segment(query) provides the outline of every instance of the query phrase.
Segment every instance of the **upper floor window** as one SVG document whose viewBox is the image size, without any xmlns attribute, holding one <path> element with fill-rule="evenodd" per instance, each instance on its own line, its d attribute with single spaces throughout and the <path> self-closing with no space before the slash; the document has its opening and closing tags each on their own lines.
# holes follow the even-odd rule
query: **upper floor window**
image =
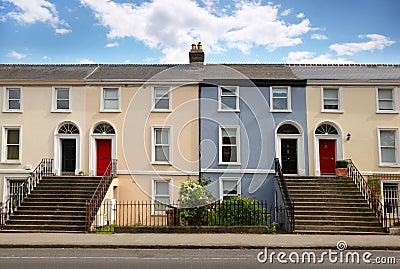
<svg viewBox="0 0 400 269">
<path fill-rule="evenodd" d="M 230 127 L 228 128 L 224 127 L 220 127 L 219 150 L 219 163 L 222 164 L 239 164 L 240 161 L 239 156 L 240 155 L 239 150 L 239 127 Z"/>
<path fill-rule="evenodd" d="M 22 88 L 20 87 L 6 87 L 4 88 L 3 101 L 3 112 L 21 112 L 22 110 Z"/>
<path fill-rule="evenodd" d="M 341 88 L 322 88 L 322 111 L 325 112 L 341 112 L 342 110 L 341 97 Z"/>
<path fill-rule="evenodd" d="M 289 87 L 271 87 L 270 90 L 270 97 L 271 111 L 274 112 L 290 112 L 291 110 L 291 88 Z"/>
<path fill-rule="evenodd" d="M 380 164 L 385 165 L 397 165 L 398 163 L 398 129 L 378 129 L 378 133 L 380 158 Z"/>
<path fill-rule="evenodd" d="M 377 112 L 382 113 L 398 112 L 397 93 L 397 88 L 377 88 Z"/>
<path fill-rule="evenodd" d="M 170 112 L 172 108 L 171 107 L 171 88 L 169 87 L 154 87 L 153 90 L 153 111 L 159 111 Z"/>
<path fill-rule="evenodd" d="M 2 144 L 4 145 L 2 151 L 2 161 L 8 163 L 18 163 L 20 162 L 21 152 L 21 144 L 20 127 L 3 127 L 3 142 Z"/>
<path fill-rule="evenodd" d="M 100 111 L 105 112 L 120 112 L 120 88 L 102 88 L 101 97 L 101 104 Z"/>
<path fill-rule="evenodd" d="M 70 112 L 71 110 L 71 102 L 70 98 L 71 94 L 71 88 L 69 87 L 53 87 L 53 94 L 52 111 L 55 112 Z"/>
<path fill-rule="evenodd" d="M 171 133 L 171 128 L 169 127 L 152 127 L 152 162 L 158 164 L 167 164 L 171 163 L 171 139 L 170 141 Z"/>
<path fill-rule="evenodd" d="M 239 87 L 235 86 L 221 86 L 219 87 L 218 104 L 218 110 L 221 111 L 239 111 Z"/>
</svg>

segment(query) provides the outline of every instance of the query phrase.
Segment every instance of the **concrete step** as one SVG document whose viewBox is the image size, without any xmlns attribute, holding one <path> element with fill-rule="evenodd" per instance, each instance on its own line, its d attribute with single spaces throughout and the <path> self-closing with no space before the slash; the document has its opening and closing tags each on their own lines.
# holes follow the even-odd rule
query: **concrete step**
<svg viewBox="0 0 400 269">
<path fill-rule="evenodd" d="M 84 232 L 84 226 L 80 225 L 77 226 L 73 225 L 4 225 L 4 230 L 16 231 L 31 232 L 29 231 L 46 232 L 51 232 L 58 231 L 60 232 L 69 231 Z"/>
<path fill-rule="evenodd" d="M 65 198 L 59 197 L 46 198 L 38 197 L 27 197 L 29 198 L 25 198 L 24 202 L 63 202 L 76 202 L 87 203 L 85 202 L 89 199 L 85 198 L 75 198 L 63 197 Z"/>
<path fill-rule="evenodd" d="M 296 228 L 296 232 L 303 231 L 323 231 L 336 232 L 340 231 L 353 232 L 357 233 L 358 232 L 367 232 L 380 233 L 384 233 L 386 232 L 384 228 L 373 227 L 367 226 L 358 226 L 330 225 L 323 225 L 325 226 L 317 225 L 296 225 L 295 230 Z"/>
<path fill-rule="evenodd" d="M 51 215 L 47 212 L 46 211 L 47 215 L 41 214 L 30 215 L 26 214 L 13 215 L 13 220 L 30 220 L 34 219 L 41 220 L 53 220 L 66 221 L 70 220 L 75 221 L 85 221 L 86 217 L 85 215 Z"/>
<path fill-rule="evenodd" d="M 382 228 L 381 224 L 375 220 L 376 221 L 364 221 L 358 220 L 355 218 L 352 220 L 344 220 L 340 219 L 340 218 L 333 221 L 331 220 L 298 220 L 296 217 L 295 222 L 296 227 L 307 226 L 313 225 L 314 226 L 362 226 L 367 227 L 365 226 L 371 227 L 375 227 Z"/>
<path fill-rule="evenodd" d="M 25 225 L 33 225 L 38 226 L 36 225 L 45 226 L 58 226 L 62 225 L 69 226 L 84 226 L 85 224 L 85 220 L 55 220 L 49 219 L 51 220 L 35 219 L 30 219 L 26 220 L 22 219 L 10 219 L 7 223 L 7 225 L 16 225 L 20 226 Z"/>
<path fill-rule="evenodd" d="M 377 221 L 376 217 L 375 216 L 371 214 L 359 215 L 350 214 L 344 215 L 346 214 L 328 215 L 320 215 L 322 214 L 314 215 L 304 215 L 296 214 L 295 217 L 295 221 L 298 221 L 307 220 L 309 221 L 320 220 L 337 221 L 340 217 L 340 220 L 346 220 L 350 221 L 356 219 L 360 221 L 366 222 L 370 222 Z"/>
<path fill-rule="evenodd" d="M 314 207 L 300 206 L 296 206 L 296 203 L 295 206 L 295 212 L 300 211 L 300 212 L 305 211 L 313 212 L 311 211 L 320 212 L 330 212 L 335 211 L 352 213 L 363 212 L 368 212 L 372 213 L 372 209 L 365 207 L 352 207 L 351 205 L 347 206 L 343 205 L 339 206 L 324 206 Z"/>
<path fill-rule="evenodd" d="M 22 204 L 26 207 L 34 206 L 51 207 L 77 207 L 86 206 L 86 205 L 85 201 L 70 202 L 60 201 L 50 201 L 52 202 L 47 201 L 43 202 L 31 201 L 26 201 Z"/>
<path fill-rule="evenodd" d="M 366 202 L 362 201 L 355 202 L 351 203 L 349 203 L 345 201 L 328 201 L 324 200 L 316 201 L 299 201 L 295 200 L 295 207 L 343 207 L 352 207 L 350 208 L 357 207 L 362 207 L 365 205 L 367 205 Z"/>
<path fill-rule="evenodd" d="M 20 215 L 31 215 L 40 216 L 44 215 L 61 216 L 72 216 L 70 215 L 79 216 L 86 216 L 86 211 L 80 210 L 81 211 L 59 210 L 51 210 L 51 211 L 40 209 L 35 208 L 35 210 L 29 210 L 29 208 L 25 209 L 19 209 L 13 213 L 12 218 L 16 217 Z"/>
<path fill-rule="evenodd" d="M 22 211 L 46 211 L 50 212 L 59 211 L 75 211 L 79 212 L 82 211 L 86 212 L 86 206 L 54 206 L 50 205 L 46 206 L 29 206 L 21 205 L 18 209 L 17 211 L 21 212 Z"/>
</svg>

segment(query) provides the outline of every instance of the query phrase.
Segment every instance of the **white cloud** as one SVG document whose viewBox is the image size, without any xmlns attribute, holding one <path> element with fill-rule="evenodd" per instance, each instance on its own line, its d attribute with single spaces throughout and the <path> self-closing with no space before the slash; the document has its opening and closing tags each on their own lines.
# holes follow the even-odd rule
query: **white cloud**
<svg viewBox="0 0 400 269">
<path fill-rule="evenodd" d="M 333 57 L 329 53 L 320 55 L 315 57 L 315 53 L 307 51 L 297 51 L 295 52 L 290 52 L 286 58 L 286 63 L 310 64 L 350 64 L 355 63 L 344 58 L 331 58 Z"/>
<path fill-rule="evenodd" d="M 117 42 L 113 42 L 115 43 L 110 43 L 106 44 L 106 46 L 104 47 L 109 48 L 118 47 L 119 45 L 119 43 Z"/>
<path fill-rule="evenodd" d="M 339 55 L 353 55 L 358 52 L 363 51 L 367 51 L 382 50 L 387 47 L 392 45 L 396 42 L 389 39 L 389 38 L 382 35 L 376 34 L 369 34 L 365 35 L 359 35 L 358 37 L 362 39 L 369 39 L 369 41 L 356 43 L 356 42 L 352 43 L 334 44 L 328 47 Z"/>
<path fill-rule="evenodd" d="M 96 62 L 91 61 L 93 60 L 87 59 L 82 59 L 78 61 L 80 62 L 78 63 L 83 64 L 93 64 Z"/>
<path fill-rule="evenodd" d="M 299 13 L 296 17 L 300 19 L 304 18 L 305 17 L 304 13 Z"/>
<path fill-rule="evenodd" d="M 58 34 L 59 34 L 63 35 L 68 34 L 72 32 L 70 29 L 60 28 L 58 29 L 57 29 L 54 31 Z"/>
<path fill-rule="evenodd" d="M 207 8 L 200 7 L 195 0 L 177 0 L 173 1 L 157 0 L 150 2 L 144 2 L 139 5 L 127 3 L 119 3 L 109 0 L 80 0 L 82 4 L 92 9 L 96 17 L 103 26 L 109 29 L 107 36 L 109 39 L 124 38 L 128 37 L 139 40 L 149 47 L 160 49 L 164 55 L 160 62 L 186 63 L 188 49 L 193 42 L 202 41 L 205 49 L 208 53 L 216 53 L 234 48 L 246 53 L 256 46 L 261 46 L 271 51 L 280 47 L 295 46 L 302 43 L 301 37 L 311 30 L 309 19 L 304 19 L 298 24 L 287 24 L 279 18 L 279 7 L 270 3 L 263 5 L 261 1 L 237 0 L 235 7 L 232 7 L 231 15 L 221 14 L 223 15 L 214 14 Z"/>
<path fill-rule="evenodd" d="M 288 16 L 290 13 L 291 15 L 291 13 L 293 10 L 293 8 L 289 8 L 291 9 L 287 9 L 283 11 L 282 11 L 280 15 L 283 16 Z"/>
<path fill-rule="evenodd" d="M 18 59 L 18 60 L 26 58 L 27 56 L 26 54 L 15 52 L 17 51 L 12 51 L 8 53 L 7 56 L 9 57 Z"/>
<path fill-rule="evenodd" d="M 55 5 L 45 0 L 2 0 L 3 2 L 7 2 L 12 3 L 16 8 L 17 6 L 17 11 L 9 12 L 5 17 L 13 19 L 20 23 L 31 24 L 38 22 L 44 23 L 48 23 L 55 29 L 56 33 L 63 34 L 69 33 L 70 30 L 59 28 L 59 26 L 68 26 L 68 24 L 59 18 Z"/>
<path fill-rule="evenodd" d="M 313 34 L 311 37 L 311 39 L 320 40 L 327 40 L 328 38 L 327 36 L 320 34 Z"/>
<path fill-rule="evenodd" d="M 212 12 L 212 13 L 216 11 L 218 3 L 219 3 L 219 0 L 202 0 L 202 1 L 205 6 L 207 10 L 207 11 Z"/>
</svg>

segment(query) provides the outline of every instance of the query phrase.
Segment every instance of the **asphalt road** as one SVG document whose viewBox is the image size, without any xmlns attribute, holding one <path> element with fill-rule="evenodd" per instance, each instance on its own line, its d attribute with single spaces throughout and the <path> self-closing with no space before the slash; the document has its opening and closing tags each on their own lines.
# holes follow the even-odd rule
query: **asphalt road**
<svg viewBox="0 0 400 269">
<path fill-rule="evenodd" d="M 347 255 L 349 251 L 343 252 L 343 262 L 340 262 L 340 255 L 325 254 L 323 263 L 318 262 L 324 250 L 315 251 L 311 250 L 268 250 L 268 258 L 274 251 L 272 264 L 269 259 L 264 263 L 259 263 L 257 255 L 261 260 L 265 259 L 265 250 L 247 249 L 228 250 L 218 249 L 148 249 L 144 250 L 138 249 L 37 249 L 0 249 L 0 269 L 37 269 L 61 269 L 68 268 L 101 269 L 105 268 L 109 269 L 130 268 L 151 269 L 160 268 L 164 269 L 175 268 L 216 268 L 220 269 L 251 268 L 379 268 L 399 268 L 400 260 L 400 251 L 371 251 L 371 257 L 367 253 L 369 264 L 364 263 L 361 256 L 368 251 L 357 251 L 361 261 L 357 263 L 352 261 L 353 253 Z M 314 252 L 316 256 L 317 264 L 308 262 L 307 253 L 305 257 L 305 263 L 301 263 L 303 252 Z M 377 257 L 386 259 L 386 262 L 397 263 L 384 265 L 375 263 Z M 298 254 L 300 263 L 295 265 L 291 260 L 295 260 Z M 289 262 L 283 265 L 278 259 Z M 337 257 L 337 262 L 330 262 L 329 258 L 333 261 Z M 345 263 L 348 255 L 349 263 Z M 387 258 L 394 257 L 395 261 Z"/>
</svg>

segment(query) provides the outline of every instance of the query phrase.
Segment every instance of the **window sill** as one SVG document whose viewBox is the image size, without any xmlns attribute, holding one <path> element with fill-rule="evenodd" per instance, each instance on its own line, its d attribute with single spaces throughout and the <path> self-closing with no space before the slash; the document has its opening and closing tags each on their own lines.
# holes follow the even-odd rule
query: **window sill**
<svg viewBox="0 0 400 269">
<path fill-rule="evenodd" d="M 218 112 L 240 112 L 240 109 L 220 109 L 219 107 Z"/>
<path fill-rule="evenodd" d="M 229 162 L 230 163 L 223 162 L 219 162 L 218 165 L 241 165 L 241 163 L 239 162 L 233 162 L 235 163 Z"/>
<path fill-rule="evenodd" d="M 270 110 L 271 113 L 292 113 L 292 110 L 290 109 L 288 110 Z"/>
<path fill-rule="evenodd" d="M 72 110 L 52 110 L 51 113 L 72 113 Z"/>
<path fill-rule="evenodd" d="M 18 113 L 22 114 L 23 112 L 23 110 L 4 110 L 1 112 L 6 113 Z"/>
<path fill-rule="evenodd" d="M 376 111 L 376 114 L 399 114 L 399 111 L 393 111 L 395 110 L 391 111 L 387 110 L 389 111 L 383 111 L 380 110 Z"/>
<path fill-rule="evenodd" d="M 171 113 L 172 111 L 172 109 L 154 109 L 150 112 L 161 113 Z"/>
<path fill-rule="evenodd" d="M 152 165 L 165 165 L 172 166 L 172 163 L 168 162 L 158 162 L 154 161 L 153 160 Z"/>
<path fill-rule="evenodd" d="M 23 163 L 20 161 L 3 161 L 1 162 L 0 163 L 0 164 L 9 165 L 20 165 Z"/>
<path fill-rule="evenodd" d="M 338 114 L 342 114 L 345 112 L 342 110 L 321 110 L 321 113 L 327 113 Z"/>
<path fill-rule="evenodd" d="M 400 166 L 400 164 L 386 163 L 388 164 L 382 163 L 381 164 L 380 162 L 379 167 L 384 167 L 389 168 L 387 167 L 391 168 L 389 167 L 395 168 L 399 168 Z"/>
<path fill-rule="evenodd" d="M 119 109 L 117 110 L 100 110 L 100 113 L 119 113 L 123 112 Z"/>
</svg>

